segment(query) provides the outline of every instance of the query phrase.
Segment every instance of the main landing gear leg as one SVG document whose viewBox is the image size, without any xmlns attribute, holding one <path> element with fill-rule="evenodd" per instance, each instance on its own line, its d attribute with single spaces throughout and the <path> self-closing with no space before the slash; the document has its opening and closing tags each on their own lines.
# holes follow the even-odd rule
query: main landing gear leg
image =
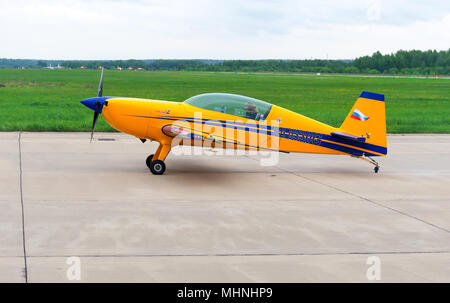
<svg viewBox="0 0 450 303">
<path fill-rule="evenodd" d="M 171 146 L 166 144 L 160 144 L 155 154 L 153 156 L 153 154 L 147 157 L 146 162 L 147 165 L 151 172 L 156 175 L 161 175 L 165 173 L 166 167 L 164 161 L 171 149 Z"/>
<path fill-rule="evenodd" d="M 380 167 L 378 162 L 374 160 L 369 156 L 356 156 L 354 157 L 359 158 L 368 162 L 374 165 L 375 166 L 374 168 L 374 172 L 377 173 L 378 173 Z"/>
</svg>

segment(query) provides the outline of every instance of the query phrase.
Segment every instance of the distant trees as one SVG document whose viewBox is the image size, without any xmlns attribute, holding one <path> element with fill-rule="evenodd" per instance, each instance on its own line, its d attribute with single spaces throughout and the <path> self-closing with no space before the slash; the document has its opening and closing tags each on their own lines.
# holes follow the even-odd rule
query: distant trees
<svg viewBox="0 0 450 303">
<path fill-rule="evenodd" d="M 82 65 L 87 69 L 97 69 L 103 67 L 106 69 L 114 69 L 118 67 L 122 67 L 145 68 L 146 64 L 143 60 L 115 60 L 95 61 L 91 60 L 85 61 L 75 60 L 77 61 L 64 61 L 60 64 L 64 66 L 64 67 L 73 69 L 77 68 L 81 68 Z"/>
<path fill-rule="evenodd" d="M 383 55 L 379 52 L 374 53 L 372 56 L 366 56 L 355 59 L 352 63 L 353 65 L 361 70 L 368 69 L 377 70 L 378 73 L 389 74 L 410 74 L 433 75 L 450 75 L 450 48 L 449 50 L 436 52 L 436 50 L 421 51 L 417 50 L 407 51 L 401 50 L 393 54 Z"/>
<path fill-rule="evenodd" d="M 0 68 L 15 68 L 19 67 L 40 68 L 50 65 L 55 66 L 59 64 L 67 68 L 77 69 L 83 67 L 87 69 L 97 69 L 101 67 L 108 69 L 116 69 L 120 67 L 124 69 L 143 69 L 148 70 L 183 71 L 250 72 L 286 72 L 323 73 L 376 74 L 404 75 L 408 74 L 425 75 L 450 75 L 450 49 L 445 51 L 430 50 L 426 51 L 413 50 L 409 51 L 401 50 L 395 53 L 386 55 L 376 52 L 370 56 L 359 57 L 354 60 L 237 60 L 105 60 L 101 61 L 89 60 L 64 61 L 0 59 Z"/>
<path fill-rule="evenodd" d="M 37 64 L 37 60 L 19 59 L 8 59 L 0 58 L 0 68 L 20 68 L 24 67 L 29 68 L 38 68 Z"/>
<path fill-rule="evenodd" d="M 47 62 L 42 60 L 40 60 L 37 62 L 37 66 L 41 68 L 45 67 L 47 66 Z"/>
</svg>

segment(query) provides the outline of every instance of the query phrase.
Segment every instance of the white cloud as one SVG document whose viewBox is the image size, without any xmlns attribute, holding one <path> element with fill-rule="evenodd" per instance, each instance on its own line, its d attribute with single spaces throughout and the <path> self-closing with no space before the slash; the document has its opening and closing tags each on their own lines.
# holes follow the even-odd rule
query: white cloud
<svg viewBox="0 0 450 303">
<path fill-rule="evenodd" d="M 323 0 L 308 1 L 280 0 L 254 0 L 250 1 L 232 0 L 200 1 L 148 0 L 127 1 L 115 0 L 24 0 L 8 1 L 0 0 L 0 57 L 25 58 L 72 59 L 180 58 L 221 58 L 225 59 L 276 58 L 326 58 L 353 58 L 379 50 L 386 53 L 402 49 L 448 49 L 450 39 L 450 5 L 448 1 L 365 0 L 361 1 L 343 0 L 339 1 Z"/>
</svg>

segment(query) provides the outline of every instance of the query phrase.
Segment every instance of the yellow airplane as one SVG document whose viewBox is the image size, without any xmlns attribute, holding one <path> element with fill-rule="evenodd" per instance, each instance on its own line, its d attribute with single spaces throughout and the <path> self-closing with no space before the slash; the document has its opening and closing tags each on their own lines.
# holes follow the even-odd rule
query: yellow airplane
<svg viewBox="0 0 450 303">
<path fill-rule="evenodd" d="M 120 97 L 103 97 L 103 70 L 102 72 L 97 97 L 86 99 L 80 102 L 95 112 L 91 134 L 92 140 L 98 115 L 102 114 L 108 123 L 117 130 L 134 136 L 144 142 L 148 139 L 160 144 L 155 154 L 148 156 L 146 163 L 152 173 L 158 175 L 164 174 L 166 167 L 164 161 L 174 145 L 185 145 L 227 149 L 262 150 L 267 151 L 345 155 L 363 159 L 373 164 L 375 173 L 379 171 L 379 164 L 371 157 L 387 155 L 387 149 L 384 95 L 363 91 L 340 127 L 336 128 L 283 108 L 257 99 L 239 95 L 220 93 L 210 93 L 194 96 L 182 102 L 176 102 Z"/>
</svg>

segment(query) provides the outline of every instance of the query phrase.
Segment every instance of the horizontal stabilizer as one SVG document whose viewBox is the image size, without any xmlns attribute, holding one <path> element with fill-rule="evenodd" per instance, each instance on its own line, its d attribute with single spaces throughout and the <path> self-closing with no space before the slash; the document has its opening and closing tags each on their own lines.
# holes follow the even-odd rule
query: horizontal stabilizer
<svg viewBox="0 0 450 303">
<path fill-rule="evenodd" d="M 332 132 L 331 134 L 332 136 L 340 138 L 345 140 L 349 140 L 359 142 L 365 143 L 366 139 L 365 137 L 360 137 L 350 134 L 342 132 Z"/>
</svg>

